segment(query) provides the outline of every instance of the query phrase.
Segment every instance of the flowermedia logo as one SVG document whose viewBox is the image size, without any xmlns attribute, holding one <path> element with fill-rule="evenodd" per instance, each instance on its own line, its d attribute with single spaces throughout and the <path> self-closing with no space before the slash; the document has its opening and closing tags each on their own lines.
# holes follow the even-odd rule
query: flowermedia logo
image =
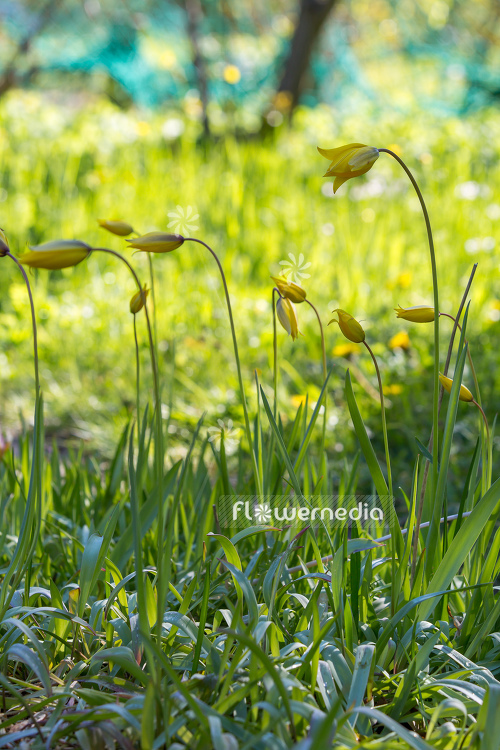
<svg viewBox="0 0 500 750">
<path fill-rule="evenodd" d="M 218 516 L 221 527 L 244 528 L 257 525 L 269 526 L 277 528 L 293 527 L 304 527 L 310 525 L 327 525 L 331 527 L 356 524 L 364 527 L 375 526 L 379 529 L 389 524 L 394 513 L 393 500 L 390 496 L 380 497 L 375 495 L 363 496 L 354 495 L 344 496 L 304 496 L 300 498 L 288 495 L 276 495 L 267 497 L 245 496 L 222 496 L 218 504 Z"/>
</svg>

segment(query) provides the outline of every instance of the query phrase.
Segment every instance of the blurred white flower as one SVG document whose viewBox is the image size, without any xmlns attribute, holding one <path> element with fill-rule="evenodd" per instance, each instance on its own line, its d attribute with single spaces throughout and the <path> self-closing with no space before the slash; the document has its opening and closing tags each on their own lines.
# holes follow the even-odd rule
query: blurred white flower
<svg viewBox="0 0 500 750">
<path fill-rule="evenodd" d="M 218 426 L 209 427 L 208 430 L 209 436 L 208 440 L 213 443 L 216 449 L 220 451 L 222 436 L 224 436 L 224 445 L 226 454 L 231 454 L 236 450 L 239 443 L 240 442 L 238 436 L 240 432 L 240 428 L 235 428 L 232 419 L 228 419 L 227 426 L 222 419 L 218 419 L 217 422 Z"/>
<path fill-rule="evenodd" d="M 177 233 L 183 235 L 189 234 L 189 233 L 198 229 L 198 225 L 194 223 L 199 219 L 199 214 L 195 213 L 195 209 L 190 205 L 185 208 L 177 204 L 176 210 L 168 213 L 168 217 L 172 219 L 168 224 L 168 228 L 172 229 Z"/>
<path fill-rule="evenodd" d="M 293 253 L 288 253 L 288 258 L 291 260 L 284 260 L 280 261 L 280 265 L 284 266 L 283 271 L 284 276 L 290 281 L 297 283 L 302 279 L 310 278 L 311 274 L 304 273 L 305 269 L 309 268 L 313 264 L 310 262 L 304 263 L 304 256 L 301 252 L 298 259 L 298 261 Z"/>
</svg>

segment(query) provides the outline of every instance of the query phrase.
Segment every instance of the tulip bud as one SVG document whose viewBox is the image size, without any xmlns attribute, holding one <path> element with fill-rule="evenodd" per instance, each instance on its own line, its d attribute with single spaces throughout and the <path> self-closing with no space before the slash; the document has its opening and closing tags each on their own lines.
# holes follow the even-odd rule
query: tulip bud
<svg viewBox="0 0 500 750">
<path fill-rule="evenodd" d="M 143 308 L 147 297 L 149 293 L 149 289 L 147 289 L 147 285 L 145 284 L 143 290 L 139 291 L 134 294 L 130 301 L 130 312 L 135 315 Z"/>
<path fill-rule="evenodd" d="M 276 309 L 278 320 L 287 333 L 287 334 L 292 336 L 292 341 L 297 338 L 299 333 L 298 328 L 298 322 L 295 308 L 293 304 L 289 299 L 280 297 L 277 302 Z"/>
<path fill-rule="evenodd" d="M 341 147 L 332 149 L 323 149 L 318 147 L 319 153 L 332 162 L 324 176 L 334 176 L 335 178 L 333 189 L 335 193 L 340 186 L 347 180 L 365 173 L 370 169 L 379 156 L 379 151 L 376 147 L 371 147 L 358 143 L 352 143 Z"/>
<path fill-rule="evenodd" d="M 332 319 L 328 325 L 335 321 L 339 326 L 342 332 L 347 339 L 355 343 L 362 343 L 365 339 L 365 333 L 361 325 L 348 313 L 341 309 L 331 311 L 338 314 L 338 319 Z"/>
<path fill-rule="evenodd" d="M 103 228 L 113 234 L 123 237 L 130 235 L 134 230 L 132 226 L 126 222 L 119 220 L 103 220 L 99 219 L 98 224 Z"/>
<path fill-rule="evenodd" d="M 434 307 L 422 306 L 424 305 L 407 308 L 402 308 L 400 305 L 398 309 L 395 309 L 398 318 L 402 318 L 411 322 L 422 323 L 430 322 L 434 321 L 435 315 Z"/>
<path fill-rule="evenodd" d="M 90 246 L 83 242 L 76 240 L 56 240 L 34 246 L 29 246 L 31 252 L 27 253 L 19 258 L 19 262 L 32 268 L 40 268 L 50 270 L 62 269 L 76 265 L 88 257 L 92 249 Z"/>
<path fill-rule="evenodd" d="M 172 234 L 155 231 L 131 240 L 127 240 L 132 247 L 145 252 L 162 253 L 170 252 L 181 246 L 184 242 L 184 237 L 178 234 Z"/>
<path fill-rule="evenodd" d="M 472 393 L 463 385 L 460 386 L 459 399 L 460 401 L 469 402 L 473 402 L 474 400 Z M 453 380 L 439 373 L 439 379 L 444 389 L 449 393 L 451 393 L 451 389 L 453 384 Z"/>
<path fill-rule="evenodd" d="M 270 276 L 275 283 L 281 295 L 294 303 L 302 303 L 306 298 L 306 291 L 301 286 L 282 277 L 276 277 Z"/>
</svg>

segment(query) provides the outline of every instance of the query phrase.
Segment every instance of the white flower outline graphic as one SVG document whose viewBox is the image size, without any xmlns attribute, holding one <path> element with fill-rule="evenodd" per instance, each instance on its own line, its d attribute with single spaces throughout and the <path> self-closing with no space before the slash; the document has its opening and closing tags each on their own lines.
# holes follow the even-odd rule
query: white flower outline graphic
<svg viewBox="0 0 500 750">
<path fill-rule="evenodd" d="M 310 278 L 311 274 L 304 273 L 305 269 L 309 268 L 313 264 L 310 262 L 304 263 L 305 258 L 302 252 L 297 260 L 294 254 L 290 252 L 288 255 L 289 260 L 284 260 L 280 261 L 280 265 L 284 266 L 283 273 L 287 279 L 295 283 L 299 283 L 301 279 L 305 279 Z"/>
<path fill-rule="evenodd" d="M 232 419 L 228 419 L 227 426 L 222 419 L 218 419 L 217 422 L 218 426 L 213 426 L 208 428 L 209 437 L 208 440 L 215 445 L 216 450 L 220 451 L 222 436 L 224 434 L 224 445 L 226 454 L 230 455 L 236 450 L 240 441 L 238 437 L 241 428 L 235 427 Z"/>
<path fill-rule="evenodd" d="M 266 503 L 256 505 L 254 511 L 254 515 L 258 524 L 267 524 L 271 521 L 272 515 L 271 507 Z"/>
<path fill-rule="evenodd" d="M 174 231 L 180 234 L 188 234 L 191 232 L 196 231 L 199 227 L 195 222 L 199 219 L 199 215 L 191 205 L 189 205 L 185 208 L 178 204 L 175 211 L 168 212 L 167 216 L 172 219 L 168 224 L 168 228 L 174 229 Z"/>
</svg>

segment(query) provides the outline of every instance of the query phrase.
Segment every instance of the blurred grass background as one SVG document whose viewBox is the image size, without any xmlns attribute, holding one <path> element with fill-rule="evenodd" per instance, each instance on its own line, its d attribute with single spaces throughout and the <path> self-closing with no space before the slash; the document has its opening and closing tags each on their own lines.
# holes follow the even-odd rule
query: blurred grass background
<svg viewBox="0 0 500 750">
<path fill-rule="evenodd" d="M 431 329 L 397 321 L 392 308 L 431 302 L 431 280 L 424 224 L 415 195 L 397 164 L 383 156 L 365 178 L 349 182 L 333 197 L 331 181 L 321 177 L 327 165 L 315 149 L 355 141 L 397 149 L 413 169 L 426 198 L 434 228 L 443 312 L 455 312 L 474 262 L 480 263 L 473 286 L 469 333 L 488 415 L 498 412 L 497 338 L 500 309 L 498 262 L 500 120 L 496 100 L 497 21 L 494 4 L 478 3 L 474 16 L 468 3 L 450 2 L 425 3 L 334 3 L 301 84 L 299 103 L 290 122 L 289 103 L 275 94 L 302 8 L 293 3 L 255 4 L 235 3 L 231 23 L 224 5 L 202 2 L 198 28 L 187 25 L 180 4 L 149 5 L 140 18 L 134 4 L 98 3 L 47 5 L 43 29 L 30 26 L 40 8 L 35 4 L 1 5 L 4 73 L 0 117 L 0 222 L 18 255 L 30 244 L 66 237 L 123 250 L 126 243 L 97 228 L 97 218 L 124 218 L 140 232 L 166 228 L 174 211 L 198 213 L 193 235 L 210 243 L 219 254 L 228 275 L 249 396 L 255 369 L 269 394 L 272 387 L 271 274 L 279 274 L 290 253 L 310 264 L 303 284 L 326 324 L 339 305 L 360 319 L 381 362 L 389 407 L 390 442 L 398 449 L 397 474 L 404 475 L 415 452 L 415 434 L 424 442 L 431 408 Z M 127 302 L 135 289 L 125 270 L 112 260 L 95 254 L 88 262 L 68 271 L 34 274 L 48 433 L 63 442 L 84 439 L 89 449 L 105 455 L 133 411 L 135 384 L 133 325 Z M 164 409 L 174 454 L 184 454 L 194 423 L 207 411 L 207 427 L 223 417 L 242 425 L 227 314 L 216 266 L 203 248 L 190 244 L 169 255 L 155 257 Z M 31 337 L 25 291 L 15 268 L 4 262 L 0 279 L 0 420 L 14 436 L 33 409 Z M 328 451 L 340 467 L 355 447 L 342 394 L 345 368 L 351 366 L 368 423 L 378 433 L 379 408 L 369 391 L 377 384 L 370 360 L 359 347 L 350 352 L 336 327 L 327 328 L 328 364 L 335 363 L 328 423 Z M 311 310 L 298 307 L 301 338 L 293 344 L 280 328 L 280 408 L 290 416 L 307 393 L 314 404 L 322 382 L 319 333 Z M 458 443 L 469 440 L 477 415 L 460 405 Z M 144 382 L 150 382 L 145 332 L 140 321 Z M 193 61 L 193 41 L 202 59 L 207 92 L 200 92 L 200 71 Z M 144 281 L 148 279 L 147 260 L 139 254 L 132 259 Z M 410 336 L 404 347 L 393 347 L 392 337 L 403 330 Z M 442 345 L 446 347 L 452 322 L 442 321 Z M 24 27 L 15 13 L 24 11 Z"/>
</svg>

